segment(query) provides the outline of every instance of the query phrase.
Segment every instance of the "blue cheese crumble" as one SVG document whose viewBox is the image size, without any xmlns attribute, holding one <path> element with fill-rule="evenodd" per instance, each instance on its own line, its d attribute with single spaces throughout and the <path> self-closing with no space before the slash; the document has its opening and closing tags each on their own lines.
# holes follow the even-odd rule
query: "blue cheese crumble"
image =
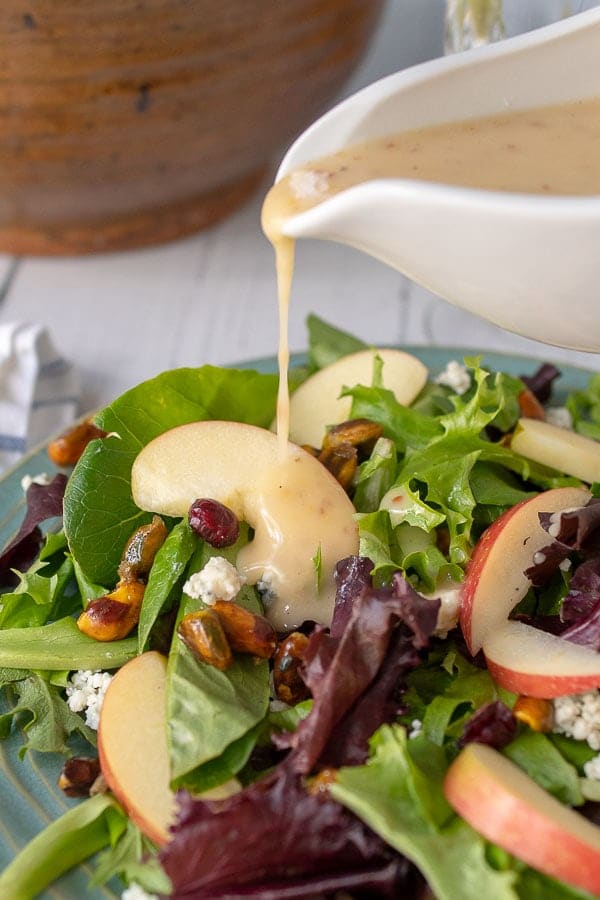
<svg viewBox="0 0 600 900">
<path fill-rule="evenodd" d="M 218 600 L 231 601 L 236 597 L 246 580 L 231 563 L 223 557 L 216 556 L 210 558 L 202 570 L 191 575 L 185 583 L 183 589 L 190 598 L 202 601 L 208 605 L 212 605 Z"/>
<path fill-rule="evenodd" d="M 464 394 L 468 390 L 471 385 L 471 377 L 466 367 L 462 364 L 454 360 L 448 362 L 444 370 L 436 377 L 435 382 L 450 388 L 460 395 Z"/>
<path fill-rule="evenodd" d="M 101 708 L 106 691 L 113 677 L 108 672 L 85 670 L 78 670 L 72 674 L 66 686 L 67 704 L 72 711 L 78 713 L 85 713 L 85 720 L 87 725 L 94 730 L 98 729 Z"/>
<path fill-rule="evenodd" d="M 600 754 L 599 754 L 587 762 L 583 766 L 585 777 L 591 780 L 600 781 Z"/>
<path fill-rule="evenodd" d="M 575 739 L 587 742 L 591 749 L 600 752 L 600 691 L 595 690 L 584 693 L 559 697 L 554 700 L 555 724 L 554 731 Z"/>
</svg>

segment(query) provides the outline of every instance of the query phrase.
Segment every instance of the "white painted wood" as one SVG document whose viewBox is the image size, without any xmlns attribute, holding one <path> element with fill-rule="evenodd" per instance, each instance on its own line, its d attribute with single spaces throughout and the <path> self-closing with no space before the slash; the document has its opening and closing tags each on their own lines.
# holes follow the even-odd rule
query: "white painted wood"
<svg viewBox="0 0 600 900">
<path fill-rule="evenodd" d="M 45 323 L 60 351 L 77 365 L 82 375 L 82 410 L 93 409 L 140 381 L 170 367 L 206 363 L 222 364 L 274 354 L 277 337 L 274 269 L 271 250 L 260 232 L 259 217 L 266 184 L 246 207 L 217 227 L 185 240 L 141 251 L 80 258 L 22 260 L 0 305 L 0 322 L 18 319 Z M 297 274 L 290 315 L 290 344 L 296 351 L 306 346 L 304 319 L 311 311 L 375 344 L 407 343 L 470 346 L 476 349 L 498 349 L 600 368 L 600 360 L 547 348 L 510 335 L 453 308 L 376 261 L 350 249 L 331 244 L 307 242 L 298 248 Z M 443 0 L 390 0 L 372 48 L 346 90 L 353 90 L 384 74 L 441 53 L 443 35 Z M 0 290 L 11 270 L 11 259 L 0 255 Z"/>
</svg>

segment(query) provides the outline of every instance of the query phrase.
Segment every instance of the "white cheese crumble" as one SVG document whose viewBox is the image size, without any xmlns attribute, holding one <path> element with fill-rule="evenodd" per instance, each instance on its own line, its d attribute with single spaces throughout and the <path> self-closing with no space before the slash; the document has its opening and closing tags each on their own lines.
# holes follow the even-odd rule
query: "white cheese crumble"
<svg viewBox="0 0 600 900">
<path fill-rule="evenodd" d="M 183 589 L 186 594 L 193 599 L 200 600 L 209 605 L 213 605 L 217 600 L 231 601 L 236 597 L 246 580 L 231 563 L 223 557 L 216 556 L 210 558 L 202 570 L 191 575 L 185 583 Z"/>
<path fill-rule="evenodd" d="M 94 730 L 98 729 L 101 707 L 107 689 L 113 677 L 108 672 L 85 670 L 78 670 L 72 674 L 66 686 L 67 704 L 73 712 L 85 712 L 86 724 Z"/>
<path fill-rule="evenodd" d="M 446 368 L 435 378 L 436 383 L 449 387 L 460 395 L 465 393 L 471 385 L 471 377 L 466 367 L 462 364 L 455 360 L 447 362 Z"/>
<path fill-rule="evenodd" d="M 548 407 L 545 411 L 545 420 L 549 423 L 558 427 L 570 430 L 572 430 L 573 424 L 571 415 L 569 411 L 566 407 Z"/>
<path fill-rule="evenodd" d="M 593 750 L 600 751 L 600 691 L 590 691 L 585 693 L 560 697 L 554 700 L 555 723 L 554 732 L 562 733 L 577 740 L 586 741 Z"/>
<path fill-rule="evenodd" d="M 20 484 L 24 493 L 26 493 L 30 486 L 34 484 L 45 486 L 51 483 L 51 478 L 47 473 L 43 472 L 33 476 L 27 474 L 22 477 Z"/>
<path fill-rule="evenodd" d="M 132 882 L 121 895 L 121 900 L 159 900 L 158 895 L 147 893 L 140 885 L 135 882 Z"/>
<path fill-rule="evenodd" d="M 600 754 L 585 763 L 583 767 L 586 778 L 593 780 L 600 781 Z"/>
<path fill-rule="evenodd" d="M 414 719 L 411 723 L 410 730 L 408 734 L 408 739 L 413 739 L 417 737 L 421 734 L 422 730 L 422 723 L 419 719 Z"/>
</svg>

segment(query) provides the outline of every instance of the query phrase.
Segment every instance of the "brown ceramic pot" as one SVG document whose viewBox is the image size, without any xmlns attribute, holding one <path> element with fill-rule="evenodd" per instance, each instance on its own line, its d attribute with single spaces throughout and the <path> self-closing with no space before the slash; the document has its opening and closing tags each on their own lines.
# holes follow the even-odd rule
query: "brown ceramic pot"
<svg viewBox="0 0 600 900">
<path fill-rule="evenodd" d="M 0 11 L 0 251 L 21 254 L 79 253 L 131 247 L 167 240 L 204 227 L 226 215 L 252 191 L 283 146 L 331 102 L 363 50 L 381 9 L 380 0 L 2 0 Z"/>
</svg>

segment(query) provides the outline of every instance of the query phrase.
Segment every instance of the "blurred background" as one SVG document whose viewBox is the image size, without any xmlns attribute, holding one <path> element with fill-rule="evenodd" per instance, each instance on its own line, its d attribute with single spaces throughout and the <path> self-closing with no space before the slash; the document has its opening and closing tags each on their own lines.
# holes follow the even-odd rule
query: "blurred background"
<svg viewBox="0 0 600 900">
<path fill-rule="evenodd" d="M 278 338 L 272 251 L 260 231 L 260 206 L 286 147 L 300 130 L 333 103 L 384 75 L 443 54 L 449 40 L 445 0 L 290 0 L 286 3 L 246 2 L 214 2 L 214 15 L 206 16 L 207 3 L 106 0 L 4 0 L 0 16 L 4 79 L 0 87 L 0 156 L 0 322 L 29 321 L 46 326 L 59 350 L 81 374 L 81 411 L 98 407 L 132 385 L 168 367 L 206 363 L 224 364 L 274 354 Z M 311 311 L 373 343 L 421 344 L 496 349 L 600 368 L 598 361 L 588 356 L 550 349 L 513 336 L 453 308 L 376 261 L 342 246 L 307 241 L 300 246 L 290 317 L 291 348 L 305 347 L 304 317 Z M 596 4 L 561 0 L 504 0 L 502 20 L 507 35 Z M 464 13 L 465 2 L 448 0 L 453 23 Z M 220 85 L 205 96 L 205 85 Z"/>
</svg>

